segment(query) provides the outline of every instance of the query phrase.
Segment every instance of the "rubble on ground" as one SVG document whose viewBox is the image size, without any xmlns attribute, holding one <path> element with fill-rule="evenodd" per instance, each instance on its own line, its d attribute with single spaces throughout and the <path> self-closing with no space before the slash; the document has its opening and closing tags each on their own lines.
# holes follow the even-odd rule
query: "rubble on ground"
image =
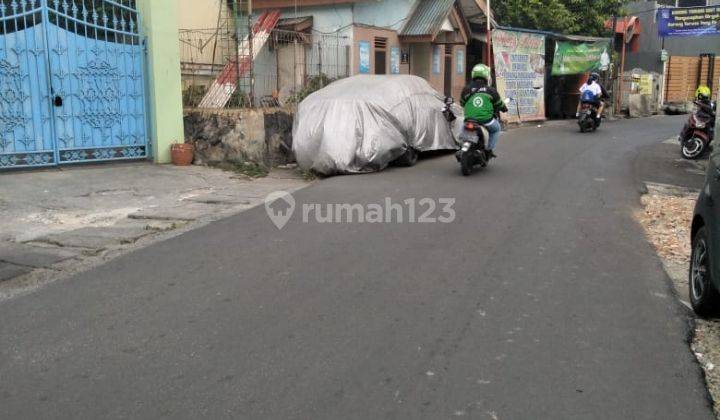
<svg viewBox="0 0 720 420">
<path fill-rule="evenodd" d="M 688 263 L 690 256 L 690 224 L 697 194 L 675 195 L 666 195 L 652 192 L 643 196 L 641 200 L 645 211 L 638 215 L 638 219 L 646 230 L 653 246 L 661 257 L 680 263 Z"/>
<path fill-rule="evenodd" d="M 643 210 L 636 213 L 636 218 L 644 228 L 650 241 L 663 261 L 666 271 L 673 281 L 678 297 L 685 302 L 688 298 L 687 272 L 690 259 L 691 247 L 690 228 L 697 195 L 697 191 L 675 188 L 666 186 L 648 185 L 648 194 L 642 195 Z M 696 319 L 692 347 L 693 352 L 705 373 L 707 386 L 714 401 L 715 414 L 720 418 L 720 320 L 710 320 Z"/>
</svg>

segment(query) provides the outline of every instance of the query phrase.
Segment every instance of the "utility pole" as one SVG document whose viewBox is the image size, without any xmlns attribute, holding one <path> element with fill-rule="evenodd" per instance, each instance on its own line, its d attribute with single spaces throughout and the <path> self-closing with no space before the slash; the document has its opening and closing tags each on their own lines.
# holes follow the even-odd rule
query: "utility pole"
<svg viewBox="0 0 720 420">
<path fill-rule="evenodd" d="M 621 111 L 623 100 L 624 80 L 625 62 L 627 39 L 627 30 L 628 20 L 627 16 L 623 16 L 623 24 L 622 49 L 620 71 L 620 77 L 618 87 L 618 107 L 617 112 Z"/>
<path fill-rule="evenodd" d="M 616 78 L 618 73 L 617 70 L 617 64 L 614 60 L 614 55 L 616 51 L 616 44 L 617 14 L 613 12 L 612 23 L 612 32 L 610 53 L 611 55 L 611 67 L 610 78 Z M 617 100 L 616 99 L 617 91 L 613 90 L 613 115 L 617 115 L 616 104 Z"/>
<path fill-rule="evenodd" d="M 492 16 L 491 7 L 491 0 L 487 0 L 486 3 L 487 9 L 486 18 L 487 22 L 486 29 L 487 34 L 486 35 L 487 51 L 486 55 L 487 55 L 486 59 L 488 67 L 492 67 L 492 48 L 491 41 L 492 43 L 491 34 L 491 14 Z"/>
</svg>

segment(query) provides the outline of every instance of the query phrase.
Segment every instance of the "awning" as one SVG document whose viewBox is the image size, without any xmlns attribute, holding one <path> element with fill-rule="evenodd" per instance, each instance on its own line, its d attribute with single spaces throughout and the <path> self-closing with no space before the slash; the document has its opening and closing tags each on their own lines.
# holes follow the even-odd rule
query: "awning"
<svg viewBox="0 0 720 420">
<path fill-rule="evenodd" d="M 487 6 L 485 0 L 459 0 L 458 2 L 464 16 L 468 23 L 472 26 L 480 26 L 485 28 L 487 23 L 487 14 L 486 10 Z M 493 16 L 491 20 L 492 27 L 496 26 L 496 22 Z"/>
<path fill-rule="evenodd" d="M 621 37 L 625 34 L 625 41 L 631 52 L 638 52 L 640 48 L 640 35 L 642 31 L 640 20 L 637 16 L 632 16 L 627 19 L 627 28 L 626 25 L 626 20 L 623 18 L 618 18 L 615 27 L 616 38 Z M 605 22 L 605 29 L 612 29 L 613 21 L 610 19 Z"/>
<path fill-rule="evenodd" d="M 306 16 L 308 17 L 287 18 L 278 20 L 277 29 L 286 31 L 301 32 L 308 32 L 312 30 L 313 24 L 313 16 Z"/>
<path fill-rule="evenodd" d="M 632 37 L 641 33 L 641 28 L 640 19 L 636 16 L 631 16 L 627 21 L 627 36 L 628 38 Z M 625 20 L 622 18 L 618 18 L 615 29 L 616 34 L 622 35 L 625 31 Z M 605 23 L 605 29 L 612 29 L 612 20 L 607 20 Z"/>
<path fill-rule="evenodd" d="M 554 40 L 583 42 L 595 42 L 608 40 L 609 38 L 596 37 L 576 35 L 569 35 L 546 31 L 505 26 L 497 26 L 498 29 L 509 31 L 528 33 L 532 33 L 546 36 Z M 484 35 L 473 35 L 473 37 L 478 36 L 480 40 L 485 40 Z"/>
</svg>

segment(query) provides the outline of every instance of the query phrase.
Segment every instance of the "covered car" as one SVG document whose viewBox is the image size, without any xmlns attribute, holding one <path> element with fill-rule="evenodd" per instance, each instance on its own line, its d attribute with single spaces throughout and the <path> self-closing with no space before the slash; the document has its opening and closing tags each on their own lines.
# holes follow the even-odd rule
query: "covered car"
<svg viewBox="0 0 720 420">
<path fill-rule="evenodd" d="M 442 111 L 445 98 L 433 89 L 426 80 L 416 76 L 405 75 L 383 76 L 360 75 L 338 81 L 312 94 L 300 103 L 295 119 L 293 131 L 293 148 L 298 164 L 302 169 L 309 170 L 325 175 L 372 172 L 384 169 L 391 163 L 398 160 L 411 164 L 417 152 L 457 149 L 457 137 L 462 128 L 462 109 L 454 104 L 452 109 L 458 120 L 449 123 Z"/>
</svg>

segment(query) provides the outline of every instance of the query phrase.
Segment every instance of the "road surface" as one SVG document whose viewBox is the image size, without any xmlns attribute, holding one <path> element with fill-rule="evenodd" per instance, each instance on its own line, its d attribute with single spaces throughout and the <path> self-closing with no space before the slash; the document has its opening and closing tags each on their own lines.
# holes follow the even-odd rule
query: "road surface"
<svg viewBox="0 0 720 420">
<path fill-rule="evenodd" d="M 289 419 L 578 419 L 713 419 L 701 372 L 687 345 L 689 330 L 686 312 L 672 297 L 662 266 L 631 215 L 639 206 L 638 184 L 633 169 L 638 150 L 674 135 L 684 118 L 660 117 L 609 123 L 596 133 L 580 135 L 572 122 L 527 127 L 507 133 L 498 150 L 499 157 L 486 172 L 463 178 L 452 155 L 425 159 L 412 169 L 392 169 L 379 174 L 330 178 L 294 195 L 298 203 L 383 203 L 387 196 L 396 203 L 409 198 L 456 198 L 454 223 L 417 224 L 303 223 L 298 213 L 282 231 L 273 225 L 261 207 L 130 254 L 79 276 L 0 304 L 0 419 L 206 418 Z"/>
</svg>

